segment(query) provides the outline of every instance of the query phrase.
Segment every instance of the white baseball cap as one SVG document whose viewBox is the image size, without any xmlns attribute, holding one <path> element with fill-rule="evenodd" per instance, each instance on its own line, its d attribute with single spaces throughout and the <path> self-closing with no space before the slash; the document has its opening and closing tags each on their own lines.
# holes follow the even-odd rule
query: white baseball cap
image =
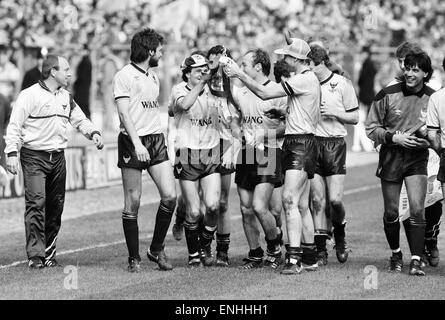
<svg viewBox="0 0 445 320">
<path fill-rule="evenodd" d="M 283 48 L 275 50 L 274 53 L 284 55 L 288 55 L 293 57 L 299 59 L 303 60 L 308 59 L 308 55 L 311 51 L 310 47 L 307 42 L 301 39 L 296 38 L 292 38 L 293 42 L 289 45 L 288 45 Z"/>
<path fill-rule="evenodd" d="M 207 64 L 205 57 L 199 54 L 194 54 L 189 57 L 185 59 L 184 60 L 181 65 L 181 69 L 184 69 L 188 67 L 194 68 L 197 67 L 206 66 Z"/>
</svg>

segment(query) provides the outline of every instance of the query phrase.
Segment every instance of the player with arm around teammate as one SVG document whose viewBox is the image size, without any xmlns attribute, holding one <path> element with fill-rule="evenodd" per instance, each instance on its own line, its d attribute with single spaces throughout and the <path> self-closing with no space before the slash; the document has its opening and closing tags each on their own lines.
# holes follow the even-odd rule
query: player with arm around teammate
<svg viewBox="0 0 445 320">
<path fill-rule="evenodd" d="M 346 262 L 349 251 L 346 244 L 345 235 L 345 209 L 342 201 L 344 188 L 344 182 L 346 171 L 346 145 L 345 138 L 347 131 L 344 124 L 356 124 L 358 120 L 358 101 L 352 83 L 344 77 L 334 73 L 327 67 L 330 63 L 326 49 L 316 45 L 312 45 L 310 54 L 312 70 L 320 81 L 322 95 L 321 112 L 321 117 L 318 123 L 315 136 L 317 141 L 318 155 L 315 176 L 311 183 L 311 193 L 315 230 L 315 239 L 317 247 L 317 253 L 318 265 L 327 264 L 326 237 L 329 231 L 326 225 L 326 206 L 329 206 L 330 218 L 333 223 L 336 254 L 337 258 L 340 263 Z"/>
<path fill-rule="evenodd" d="M 320 115 L 320 86 L 317 78 L 314 73 L 310 71 L 308 55 L 310 51 L 310 47 L 304 40 L 296 39 L 289 45 L 274 52 L 284 55 L 284 60 L 295 68 L 296 74 L 288 81 L 282 81 L 281 84 L 272 83 L 268 86 L 264 86 L 251 78 L 233 62 L 229 63 L 225 68 L 225 72 L 232 77 L 236 76 L 253 92 L 263 100 L 288 96 L 288 101 L 285 134 L 283 146 L 284 157 L 283 162 L 283 169 L 285 175 L 282 199 L 285 212 L 289 245 L 286 249 L 286 263 L 281 273 L 290 275 L 300 273 L 305 267 L 309 270 L 316 269 L 316 255 L 314 241 L 314 229 L 312 217 L 309 210 L 309 180 L 314 177 L 316 151 L 314 134 Z M 302 245 L 302 235 L 304 229 L 305 234 L 304 238 L 306 243 L 303 250 Z"/>
</svg>

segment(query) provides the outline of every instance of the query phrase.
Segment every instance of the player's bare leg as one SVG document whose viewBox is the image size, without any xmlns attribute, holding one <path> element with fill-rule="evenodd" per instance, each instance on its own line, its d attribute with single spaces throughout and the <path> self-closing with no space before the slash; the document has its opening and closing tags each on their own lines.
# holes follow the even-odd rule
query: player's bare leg
<svg viewBox="0 0 445 320">
<path fill-rule="evenodd" d="M 128 263 L 129 263 L 128 270 L 131 272 L 140 272 L 140 263 L 141 259 L 139 253 L 139 243 L 138 214 L 140 203 L 142 184 L 142 171 L 137 169 L 127 168 L 121 168 L 124 194 L 124 209 L 122 213 L 122 219 L 124 234 L 129 254 Z"/>
<path fill-rule="evenodd" d="M 425 211 L 424 206 L 427 188 L 427 175 L 414 175 L 412 176 L 405 177 L 405 181 L 410 209 L 410 232 L 409 232 L 411 240 L 411 260 L 409 274 L 412 275 L 426 275 L 422 268 L 420 261 L 425 245 L 425 229 L 426 225 L 425 218 Z"/>
<path fill-rule="evenodd" d="M 345 228 L 346 224 L 345 217 L 345 209 L 343 204 L 344 184 L 345 179 L 345 175 L 334 175 L 326 177 L 328 187 L 329 197 L 329 207 L 331 215 L 330 216 L 332 223 L 335 243 L 336 255 L 339 262 L 342 263 L 346 262 L 350 251 L 347 246 L 345 238 Z"/>
<path fill-rule="evenodd" d="M 171 165 L 169 161 L 164 161 L 164 162 L 151 166 L 148 171 L 159 191 L 161 198 L 160 204 L 156 216 L 155 227 L 153 233 L 153 237 L 150 247 L 147 253 L 148 258 L 153 261 L 156 262 L 161 270 L 170 270 L 174 268 L 168 261 L 164 249 L 164 242 L 176 205 L 176 191 L 175 180 L 171 169 Z"/>
<path fill-rule="evenodd" d="M 307 180 L 307 172 L 300 170 L 287 170 L 285 174 L 285 179 L 282 197 L 286 220 L 286 226 L 289 244 L 286 248 L 286 264 L 281 274 L 293 274 L 300 273 L 302 269 L 301 262 L 303 251 L 301 247 L 302 229 L 303 229 L 302 222 L 302 217 L 299 208 L 300 199 L 304 192 L 304 187 Z"/>
<path fill-rule="evenodd" d="M 220 206 L 218 218 L 216 238 L 217 246 L 216 266 L 220 266 L 225 267 L 229 265 L 228 252 L 230 241 L 230 214 L 228 208 L 228 201 L 231 183 L 231 174 L 227 174 L 225 175 L 221 175 L 221 191 Z"/>
<path fill-rule="evenodd" d="M 204 223 L 200 237 L 200 247 L 204 254 L 203 263 L 205 266 L 209 266 L 213 265 L 214 261 L 211 249 L 211 243 L 216 232 L 219 213 L 221 192 L 221 175 L 218 173 L 214 173 L 201 179 L 202 195 L 202 200 L 205 205 L 206 210 L 204 218 Z"/>
<path fill-rule="evenodd" d="M 262 261 L 264 253 L 260 243 L 260 227 L 258 223 L 258 220 L 254 212 L 252 207 L 253 197 L 253 191 L 248 190 L 238 187 L 238 192 L 240 200 L 240 206 L 242 217 L 243 227 L 244 231 L 248 244 L 249 248 L 249 252 L 248 257 L 243 260 L 245 263 L 241 268 L 248 269 L 257 268 L 262 266 Z"/>
<path fill-rule="evenodd" d="M 328 224 L 326 212 L 327 192 L 326 187 L 327 189 L 326 183 L 323 177 L 317 174 L 315 174 L 313 179 L 310 180 L 310 198 L 312 202 L 312 215 L 314 224 L 314 228 L 315 232 L 314 239 L 316 245 L 317 251 L 317 257 L 318 265 L 326 265 L 328 261 L 328 255 L 326 245 L 326 241 L 328 237 Z"/>
<path fill-rule="evenodd" d="M 179 180 L 183 197 L 185 201 L 186 209 L 186 215 L 184 225 L 186 241 L 189 255 L 188 262 L 189 266 L 193 267 L 201 265 L 200 250 L 199 240 L 200 234 L 199 224 L 201 200 L 199 193 L 199 181 Z"/>
</svg>

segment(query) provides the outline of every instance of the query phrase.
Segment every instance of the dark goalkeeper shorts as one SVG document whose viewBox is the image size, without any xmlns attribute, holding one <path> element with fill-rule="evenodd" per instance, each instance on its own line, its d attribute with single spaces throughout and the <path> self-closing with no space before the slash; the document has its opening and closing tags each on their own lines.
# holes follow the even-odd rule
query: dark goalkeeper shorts
<svg viewBox="0 0 445 320">
<path fill-rule="evenodd" d="M 418 150 L 405 148 L 397 146 L 390 146 L 382 145 L 379 155 L 379 161 L 376 176 L 385 181 L 392 182 L 401 182 L 405 177 L 415 175 L 427 175 L 427 167 L 429 155 L 428 149 L 422 149 Z"/>
<path fill-rule="evenodd" d="M 317 156 L 317 152 L 315 138 L 313 134 L 301 134 L 297 135 L 285 135 L 283 146 L 283 170 L 284 174 L 287 170 L 303 170 L 307 172 L 309 179 L 313 179 L 315 171 L 315 165 Z"/>
<path fill-rule="evenodd" d="M 152 166 L 169 160 L 168 155 L 167 148 L 165 144 L 164 134 L 153 134 L 139 137 L 143 145 L 149 151 L 150 160 L 146 162 L 142 162 L 138 160 L 133 143 L 128 135 L 120 133 L 118 137 L 118 162 L 117 166 L 120 168 L 132 168 L 142 170 L 147 169 Z"/>
<path fill-rule="evenodd" d="M 315 171 L 318 175 L 325 177 L 335 175 L 342 175 L 346 174 L 346 153 L 347 149 L 345 140 L 341 137 L 322 137 L 316 136 L 317 159 Z"/>
<path fill-rule="evenodd" d="M 197 149 L 181 148 L 176 151 L 176 162 L 174 168 L 174 174 L 175 178 L 181 180 L 196 181 L 214 173 L 219 173 L 220 161 L 220 148 L 219 144 L 217 146 L 211 149 Z"/>
<path fill-rule="evenodd" d="M 248 190 L 254 190 L 257 185 L 263 183 L 268 183 L 273 184 L 276 189 L 283 185 L 283 177 L 281 165 L 282 159 L 282 152 L 280 148 L 265 148 L 264 150 L 260 150 L 251 147 L 247 147 L 241 150 L 239 154 L 236 167 L 235 182 L 239 187 Z"/>
</svg>

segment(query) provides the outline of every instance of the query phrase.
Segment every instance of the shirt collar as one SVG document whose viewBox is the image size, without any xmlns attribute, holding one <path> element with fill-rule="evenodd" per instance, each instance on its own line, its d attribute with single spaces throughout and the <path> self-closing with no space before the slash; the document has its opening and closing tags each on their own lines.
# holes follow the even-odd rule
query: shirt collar
<svg viewBox="0 0 445 320">
<path fill-rule="evenodd" d="M 332 71 L 330 75 L 327 79 L 323 80 L 325 81 L 320 82 L 320 85 L 322 85 L 330 81 L 334 75 L 334 74 Z"/>
<path fill-rule="evenodd" d="M 404 95 L 404 96 L 408 96 L 415 95 L 419 97 L 419 98 L 423 96 L 425 94 L 426 86 L 424 83 L 423 86 L 420 91 L 416 92 L 417 93 L 411 92 L 409 91 L 406 86 L 406 82 L 404 81 L 403 80 L 401 87 L 402 87 L 402 91 Z"/>
<path fill-rule="evenodd" d="M 144 74 L 147 76 L 148 76 L 148 70 L 146 70 L 146 71 L 141 68 L 133 62 L 131 62 L 131 64 L 135 69 Z"/>
<path fill-rule="evenodd" d="M 39 80 L 38 82 L 40 86 L 40 87 L 49 92 L 53 94 L 55 94 L 63 87 L 59 87 L 53 92 L 51 91 L 44 82 L 45 81 Z"/>
</svg>

